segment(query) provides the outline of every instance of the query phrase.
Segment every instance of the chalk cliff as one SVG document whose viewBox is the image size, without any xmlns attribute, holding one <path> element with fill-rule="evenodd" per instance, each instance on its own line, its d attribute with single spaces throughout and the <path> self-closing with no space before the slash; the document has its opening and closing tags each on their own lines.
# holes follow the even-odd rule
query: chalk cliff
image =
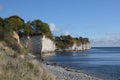
<svg viewBox="0 0 120 80">
<path fill-rule="evenodd" d="M 21 37 L 20 38 L 20 39 L 23 45 L 27 48 L 30 53 L 41 53 L 42 48 L 42 44 L 41 46 L 42 42 L 42 36 L 41 35 L 37 36 L 39 35 L 29 36 L 25 36 L 25 35 Z"/>
<path fill-rule="evenodd" d="M 52 40 L 48 38 L 44 35 L 43 36 L 41 35 L 25 36 L 25 35 L 21 37 L 20 38 L 20 39 L 24 46 L 28 49 L 30 53 L 41 53 L 54 52 L 56 48 L 55 44 Z"/>
<path fill-rule="evenodd" d="M 65 51 L 82 51 L 91 49 L 90 44 L 91 43 L 89 43 L 78 45 L 74 43 L 73 46 L 72 46 L 68 48 L 62 49 Z"/>
<path fill-rule="evenodd" d="M 82 45 L 79 45 L 78 47 L 78 45 L 74 43 L 73 46 L 69 47 L 68 50 L 77 51 L 81 51 L 82 49 Z"/>
<path fill-rule="evenodd" d="M 1 17 L 0 24 L 1 22 L 0 34 L 0 38 L 1 40 L 5 38 L 6 36 L 15 38 L 13 39 L 11 38 L 6 38 L 6 42 L 10 42 L 10 40 L 8 39 L 11 39 L 11 42 L 14 42 L 9 45 L 10 46 L 12 44 L 17 44 L 17 45 L 12 47 L 17 48 L 16 46 L 18 46 L 18 48 L 20 48 L 27 53 L 27 48 L 29 53 L 45 53 L 57 51 L 61 50 L 62 51 L 77 51 L 86 50 L 90 49 L 90 43 L 88 39 L 88 38 L 77 37 L 73 37 L 70 35 L 64 35 L 56 38 L 54 37 L 53 39 L 53 35 L 48 24 L 47 23 L 42 21 L 38 19 L 36 19 L 32 21 L 24 22 L 24 20 L 18 16 L 10 16 L 10 17 L 3 19 Z M 8 33 L 7 34 L 7 35 L 4 34 Z"/>
<path fill-rule="evenodd" d="M 19 36 L 17 32 L 13 31 L 12 37 L 13 35 L 13 37 L 16 41 L 19 46 L 22 47 Z"/>
<path fill-rule="evenodd" d="M 56 47 L 55 42 L 48 38 L 44 35 L 42 38 L 42 51 L 41 49 L 42 53 L 53 52 L 55 51 Z"/>
<path fill-rule="evenodd" d="M 70 40 L 66 40 L 66 38 L 62 39 L 64 38 L 59 38 L 58 43 L 57 43 L 56 39 L 54 40 L 52 40 L 44 35 L 28 35 L 30 36 L 26 35 L 23 35 L 19 37 L 17 33 L 15 32 L 13 32 L 13 36 L 17 41 L 20 46 L 21 46 L 22 43 L 27 49 L 28 49 L 29 53 L 38 53 L 36 54 L 45 53 L 49 53 L 57 51 L 61 50 L 59 51 L 77 51 L 88 50 L 92 47 L 90 47 L 90 41 L 89 43 L 88 39 L 83 40 L 85 39 L 84 38 L 80 39 L 77 39 L 77 40 L 73 38 L 73 39 L 71 38 Z M 61 46 L 62 44 L 62 48 Z"/>
<path fill-rule="evenodd" d="M 70 37 L 72 36 L 69 35 L 65 36 L 55 37 L 56 47 L 57 45 L 57 51 L 77 51 L 88 50 L 92 47 L 90 47 L 90 43 L 88 38 L 81 38 L 83 37 L 78 38 Z"/>
</svg>

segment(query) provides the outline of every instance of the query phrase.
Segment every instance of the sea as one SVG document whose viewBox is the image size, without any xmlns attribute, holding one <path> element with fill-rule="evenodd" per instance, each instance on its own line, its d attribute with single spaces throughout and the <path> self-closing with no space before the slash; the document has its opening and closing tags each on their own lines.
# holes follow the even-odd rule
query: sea
<svg viewBox="0 0 120 80">
<path fill-rule="evenodd" d="M 53 63 L 57 63 L 61 65 L 67 66 L 73 69 L 80 70 L 80 71 L 89 75 L 94 76 L 101 78 L 105 80 L 120 80 L 120 47 L 92 47 L 91 50 L 79 52 L 58 52 L 54 55 L 48 56 L 50 57 L 45 57 L 45 60 L 48 62 Z"/>
</svg>

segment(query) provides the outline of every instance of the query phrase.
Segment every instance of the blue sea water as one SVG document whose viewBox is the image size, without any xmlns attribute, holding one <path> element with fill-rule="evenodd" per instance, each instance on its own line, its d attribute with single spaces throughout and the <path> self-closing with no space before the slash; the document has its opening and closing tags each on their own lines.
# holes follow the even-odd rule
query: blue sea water
<svg viewBox="0 0 120 80">
<path fill-rule="evenodd" d="M 44 58 L 49 62 L 53 62 L 53 63 L 55 62 L 62 65 L 68 66 L 75 69 L 79 70 L 85 73 L 99 77 L 104 79 L 105 80 L 120 80 L 120 47 L 93 47 L 91 50 L 82 52 L 60 52 L 55 55 Z"/>
</svg>

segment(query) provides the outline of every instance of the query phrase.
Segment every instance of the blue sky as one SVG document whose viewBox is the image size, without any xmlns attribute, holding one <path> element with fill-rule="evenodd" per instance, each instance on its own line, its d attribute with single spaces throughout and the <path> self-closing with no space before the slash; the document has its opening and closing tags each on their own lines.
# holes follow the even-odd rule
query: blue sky
<svg viewBox="0 0 120 80">
<path fill-rule="evenodd" d="M 17 15 L 21 17 L 26 21 L 30 20 L 39 19 L 43 21 L 48 23 L 51 27 L 51 29 L 55 35 L 71 34 L 73 36 L 80 36 L 87 37 L 91 40 L 92 46 L 120 46 L 120 0 L 0 0 L 0 16 L 4 18 L 13 15 Z"/>
</svg>

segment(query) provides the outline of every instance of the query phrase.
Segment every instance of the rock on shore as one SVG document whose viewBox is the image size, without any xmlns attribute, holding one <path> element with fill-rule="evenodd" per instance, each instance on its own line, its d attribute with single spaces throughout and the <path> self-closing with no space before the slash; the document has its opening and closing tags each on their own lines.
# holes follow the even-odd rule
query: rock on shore
<svg viewBox="0 0 120 80">
<path fill-rule="evenodd" d="M 99 78 L 88 75 L 83 73 L 72 71 L 66 70 L 66 69 L 56 65 L 49 65 L 43 64 L 43 67 L 51 73 L 55 75 L 57 78 L 57 80 L 102 80 L 104 79 L 99 79 Z"/>
</svg>

